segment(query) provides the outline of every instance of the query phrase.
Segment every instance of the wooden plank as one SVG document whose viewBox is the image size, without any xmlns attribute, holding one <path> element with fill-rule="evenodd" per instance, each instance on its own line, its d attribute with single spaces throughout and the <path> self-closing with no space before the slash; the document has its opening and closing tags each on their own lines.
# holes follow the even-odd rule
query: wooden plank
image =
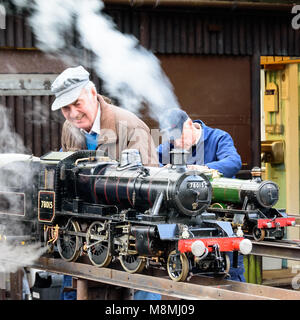
<svg viewBox="0 0 300 320">
<path fill-rule="evenodd" d="M 202 54 L 203 50 L 203 43 L 202 26 L 202 19 L 199 15 L 196 20 L 196 39 L 195 52 L 198 54 Z"/>
<path fill-rule="evenodd" d="M 288 269 L 268 270 L 263 270 L 263 279 L 262 284 L 268 286 L 287 286 L 291 287 L 293 279 L 296 275 L 296 273 L 293 273 L 291 268 L 286 268 Z"/>
<path fill-rule="evenodd" d="M 229 18 L 225 19 L 224 20 L 224 53 L 228 55 L 232 54 L 231 36 L 231 24 Z"/>
<path fill-rule="evenodd" d="M 23 271 L 21 270 L 18 271 L 10 274 L 10 299 L 13 300 L 22 300 L 22 287 Z"/>
<path fill-rule="evenodd" d="M 32 97 L 28 96 L 27 96 L 25 97 L 24 98 L 24 107 L 26 126 L 25 133 L 24 142 L 27 148 L 32 152 L 33 150 L 33 118 L 32 101 Z"/>
<path fill-rule="evenodd" d="M 173 29 L 173 22 L 172 18 L 168 15 L 166 18 L 166 35 L 168 35 L 166 41 L 166 53 L 171 54 L 173 53 L 174 40 Z"/>
<path fill-rule="evenodd" d="M 33 151 L 34 155 L 40 157 L 42 154 L 42 142 L 41 137 L 42 135 L 41 124 L 39 120 L 39 115 L 34 114 L 33 116 L 34 122 L 33 142 Z M 40 97 L 39 96 L 35 96 L 32 101 L 33 103 L 33 108 L 34 110 L 35 106 L 40 105 L 41 101 Z"/>
<path fill-rule="evenodd" d="M 260 156 L 261 158 L 260 141 L 260 130 L 257 130 L 257 128 L 260 128 L 260 54 L 256 52 L 252 57 L 251 64 L 251 123 L 251 146 L 252 160 L 251 167 L 257 166 L 260 167 L 261 165 L 261 161 Z"/>
<path fill-rule="evenodd" d="M 299 128 L 298 119 L 299 115 L 298 108 L 298 64 L 292 64 L 287 66 L 287 71 L 289 91 L 290 92 L 289 97 L 286 101 L 285 111 L 285 139 L 286 142 L 285 147 L 285 155 L 286 177 L 286 190 L 287 212 L 294 214 L 299 214 L 299 148 L 294 146 L 299 146 L 299 140 L 298 136 Z"/>
<path fill-rule="evenodd" d="M 149 15 L 145 14 L 146 13 L 141 13 L 140 24 L 140 41 L 141 45 L 145 47 L 145 48 L 149 48 Z"/>
<path fill-rule="evenodd" d="M 288 31 L 289 25 L 285 19 L 282 20 L 280 24 L 281 38 L 282 43 L 281 52 L 282 55 L 288 55 Z"/>
<path fill-rule="evenodd" d="M 10 15 L 7 15 L 6 26 L 6 47 L 14 47 L 15 45 L 14 28 L 15 30 L 14 20 L 14 16 Z"/>
<path fill-rule="evenodd" d="M 195 51 L 195 20 L 194 15 L 191 15 L 189 20 L 188 21 L 188 28 L 187 32 L 188 44 L 188 53 L 193 54 Z"/>
<path fill-rule="evenodd" d="M 14 33 L 15 41 L 15 46 L 18 48 L 23 48 L 24 46 L 24 38 L 23 34 L 24 26 L 24 18 L 19 15 L 17 15 L 14 17 L 15 21 L 15 35 Z"/>
<path fill-rule="evenodd" d="M 285 101 L 285 157 L 286 179 L 286 211 L 291 214 L 299 214 L 299 181 L 300 177 L 299 164 L 299 120 L 298 122 L 299 114 L 299 110 L 298 106 L 299 102 L 298 85 L 299 87 L 298 76 L 298 64 L 287 65 L 287 70 L 286 74 L 287 76 L 289 97 Z M 288 228 L 288 237 L 291 239 L 299 239 L 299 228 Z"/>
<path fill-rule="evenodd" d="M 237 21 L 235 17 L 234 17 L 232 21 L 232 36 L 231 34 L 232 40 L 232 54 L 237 55 L 239 54 L 239 39 L 238 35 L 239 33 L 238 26 L 239 28 Z"/>
<path fill-rule="evenodd" d="M 280 25 L 278 20 L 274 25 L 273 29 L 274 39 L 274 54 L 280 56 L 278 55 L 282 55 L 281 41 L 282 37 L 281 39 Z"/>
<path fill-rule="evenodd" d="M 140 23 L 140 16 L 137 12 L 133 11 L 132 14 L 132 18 L 131 16 L 132 22 L 132 34 L 138 39 L 140 39 L 140 27 L 139 29 Z"/>
<path fill-rule="evenodd" d="M 252 55 L 254 53 L 253 50 L 253 26 L 252 22 L 251 17 L 247 17 L 245 18 L 246 34 L 246 43 L 247 53 L 248 55 Z"/>
<path fill-rule="evenodd" d="M 151 15 L 150 26 L 150 49 L 152 52 L 156 52 L 157 50 L 158 45 L 157 40 L 157 17 L 155 15 Z"/>
<path fill-rule="evenodd" d="M 16 113 L 15 118 L 16 116 L 16 122 L 15 127 L 16 125 L 16 131 L 24 142 L 25 133 L 25 129 L 24 120 L 25 122 L 24 113 L 24 103 L 23 97 L 19 96 L 18 95 L 15 99 L 16 103 L 15 107 Z"/>
<path fill-rule="evenodd" d="M 204 54 L 209 54 L 210 52 L 210 35 L 208 31 L 208 29 L 209 23 L 207 18 L 205 18 L 203 22 L 203 44 Z"/>
<path fill-rule="evenodd" d="M 126 272 L 110 268 L 98 268 L 94 266 L 77 262 L 68 262 L 58 259 L 42 257 L 31 267 L 52 272 L 67 274 L 78 278 L 115 285 L 122 287 L 131 288 L 138 290 L 143 290 L 183 299 L 187 300 L 194 299 L 205 300 L 209 299 L 216 300 L 258 300 L 289 299 L 300 300 L 300 292 L 246 283 L 224 280 L 217 278 L 199 277 L 195 276 L 190 279 L 190 282 L 176 282 L 164 277 L 154 277 L 149 275 L 139 274 L 130 274 Z"/>
<path fill-rule="evenodd" d="M 224 53 L 224 25 L 222 20 L 219 16 L 218 18 L 218 23 L 220 27 L 220 31 L 218 32 L 216 36 L 217 46 L 217 53 L 221 55 L 225 54 Z"/>
<path fill-rule="evenodd" d="M 41 139 L 42 149 L 42 154 L 44 154 L 50 151 L 51 151 L 50 142 L 50 112 L 52 112 L 50 108 L 51 108 L 49 104 L 49 98 L 46 96 L 42 96 L 41 99 L 40 111 L 41 117 L 42 135 Z"/>
<path fill-rule="evenodd" d="M 245 55 L 246 53 L 245 33 L 245 26 L 244 19 L 240 18 L 237 17 L 239 28 L 239 50 L 241 55 Z"/>
<path fill-rule="evenodd" d="M 268 54 L 267 43 L 267 29 L 266 22 L 264 21 L 260 21 L 260 49 L 261 55 L 266 55 Z"/>
<path fill-rule="evenodd" d="M 156 37 L 157 37 L 158 45 L 158 53 L 165 53 L 165 47 L 167 39 L 166 36 L 165 27 L 165 23 L 164 19 L 157 19 L 157 23 L 158 25 L 157 32 L 158 30 Z"/>
<path fill-rule="evenodd" d="M 188 18 L 187 14 L 183 14 L 181 19 L 180 26 L 180 53 L 184 54 L 188 53 L 187 47 L 188 43 L 187 38 L 188 38 L 187 31 L 187 22 Z"/>
</svg>

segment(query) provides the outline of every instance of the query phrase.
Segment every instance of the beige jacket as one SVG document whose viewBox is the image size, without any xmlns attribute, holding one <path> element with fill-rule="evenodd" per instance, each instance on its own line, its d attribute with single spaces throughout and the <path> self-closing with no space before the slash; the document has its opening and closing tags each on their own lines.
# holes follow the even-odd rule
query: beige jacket
<svg viewBox="0 0 300 320">
<path fill-rule="evenodd" d="M 98 95 L 98 100 L 100 104 L 101 113 L 100 126 L 100 134 L 98 138 L 98 143 L 97 150 L 103 150 L 111 159 L 118 160 L 123 149 L 138 149 L 141 155 L 143 164 L 149 166 L 158 166 L 158 158 L 156 149 L 148 127 L 144 122 L 132 113 L 122 108 L 113 105 L 106 102 L 101 95 Z M 61 142 L 63 151 L 84 150 L 86 146 L 84 134 L 77 128 L 73 126 L 67 119 L 63 124 Z"/>
</svg>

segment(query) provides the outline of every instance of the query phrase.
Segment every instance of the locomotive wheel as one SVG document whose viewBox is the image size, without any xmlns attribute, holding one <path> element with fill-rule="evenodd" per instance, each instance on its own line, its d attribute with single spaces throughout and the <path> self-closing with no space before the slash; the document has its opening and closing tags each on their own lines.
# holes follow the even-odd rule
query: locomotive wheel
<svg viewBox="0 0 300 320">
<path fill-rule="evenodd" d="M 181 281 L 185 281 L 188 275 L 189 271 L 189 263 L 187 258 L 185 254 L 183 253 L 177 253 L 175 249 L 169 254 L 167 262 L 167 270 L 169 275 L 171 279 L 178 282 Z"/>
<path fill-rule="evenodd" d="M 223 255 L 225 265 L 224 270 L 225 273 L 228 274 L 230 269 L 231 264 L 230 263 L 230 259 L 228 254 L 224 254 L 224 257 Z"/>
<path fill-rule="evenodd" d="M 280 233 L 275 235 L 275 239 L 278 240 L 282 240 L 284 236 L 284 228 L 281 228 L 280 231 Z"/>
<path fill-rule="evenodd" d="M 93 265 L 100 267 L 107 267 L 111 261 L 112 257 L 109 251 L 109 237 L 108 232 L 105 228 L 105 224 L 102 222 L 94 221 L 90 226 L 87 233 L 86 238 L 87 245 L 88 249 L 87 248 L 89 258 Z"/>
<path fill-rule="evenodd" d="M 261 229 L 256 226 L 253 229 L 252 233 L 255 240 L 258 241 L 263 241 L 265 237 L 266 232 L 265 231 L 264 229 Z"/>
<path fill-rule="evenodd" d="M 124 270 L 130 273 L 136 273 L 141 272 L 144 268 L 146 263 L 143 259 L 139 258 L 137 254 L 135 255 L 122 255 L 119 257 L 120 261 L 121 264 Z"/>
<path fill-rule="evenodd" d="M 79 256 L 80 252 L 81 240 L 79 236 L 68 234 L 68 231 L 73 232 L 80 232 L 80 227 L 77 221 L 70 221 L 70 222 L 66 230 L 66 233 L 60 233 L 57 242 L 57 246 L 60 256 L 65 260 L 69 262 L 71 261 L 75 261 Z"/>
</svg>

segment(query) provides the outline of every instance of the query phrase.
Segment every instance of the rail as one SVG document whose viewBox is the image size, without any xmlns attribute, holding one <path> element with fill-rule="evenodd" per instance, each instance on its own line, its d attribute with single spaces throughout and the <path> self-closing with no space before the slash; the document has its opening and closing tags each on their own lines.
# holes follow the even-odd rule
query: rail
<svg viewBox="0 0 300 320">
<path fill-rule="evenodd" d="M 213 278 L 197 276 L 192 276 L 188 282 L 175 282 L 167 278 L 166 274 L 163 276 L 153 276 L 142 274 L 130 274 L 126 272 L 110 268 L 98 268 L 89 264 L 78 262 L 67 262 L 59 258 L 54 258 L 42 257 L 31 267 L 51 272 L 65 274 L 80 279 L 84 279 L 132 289 L 149 291 L 161 294 L 166 296 L 188 300 L 260 300 L 300 300 L 300 292 L 296 291 L 253 284 L 231 281 L 218 278 Z"/>
<path fill-rule="evenodd" d="M 300 241 L 292 240 L 269 241 L 263 240 L 265 241 L 256 242 L 258 241 L 252 241 L 253 246 L 251 254 L 255 255 L 262 256 L 294 260 L 300 261 Z"/>
</svg>

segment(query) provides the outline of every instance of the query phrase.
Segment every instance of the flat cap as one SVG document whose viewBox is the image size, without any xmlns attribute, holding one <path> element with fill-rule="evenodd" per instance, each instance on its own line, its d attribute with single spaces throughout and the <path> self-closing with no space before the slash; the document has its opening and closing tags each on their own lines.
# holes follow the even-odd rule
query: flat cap
<svg viewBox="0 0 300 320">
<path fill-rule="evenodd" d="M 180 137 L 182 133 L 183 125 L 184 123 L 189 117 L 186 112 L 178 108 L 173 108 L 166 110 L 162 115 L 162 119 L 160 122 L 161 133 L 166 136 L 171 137 L 173 137 L 173 139 L 176 139 Z"/>
<path fill-rule="evenodd" d="M 68 68 L 61 73 L 54 81 L 51 86 L 51 91 L 55 94 L 56 98 L 51 107 L 53 111 L 70 104 L 77 100 L 80 94 L 82 89 L 88 84 L 89 80 L 89 72 L 85 70 L 82 66 L 77 66 L 79 67 L 74 67 Z"/>
</svg>

